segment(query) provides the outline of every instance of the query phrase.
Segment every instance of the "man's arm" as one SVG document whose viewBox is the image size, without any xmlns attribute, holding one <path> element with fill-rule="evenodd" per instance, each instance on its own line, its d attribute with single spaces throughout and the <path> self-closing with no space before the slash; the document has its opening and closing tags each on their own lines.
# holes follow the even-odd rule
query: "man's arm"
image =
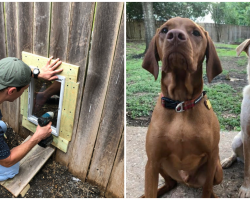
<svg viewBox="0 0 250 200">
<path fill-rule="evenodd" d="M 55 75 L 59 73 L 64 70 L 62 69 L 55 70 L 61 65 L 62 61 L 58 61 L 61 59 L 58 58 L 50 64 L 51 61 L 53 57 L 52 55 L 48 60 L 45 66 L 40 69 L 40 75 L 39 73 L 38 78 L 40 78 L 51 81 L 52 80 L 58 79 L 59 78 Z M 32 71 L 33 72 L 34 68 L 31 68 Z M 32 77 L 34 77 L 33 73 L 32 73 Z"/>
<path fill-rule="evenodd" d="M 0 165 L 4 166 L 5 167 L 10 167 L 12 166 L 21 160 L 31 149 L 43 139 L 47 138 L 51 133 L 52 131 L 51 126 L 52 122 L 49 123 L 49 124 L 43 127 L 40 127 L 38 124 L 36 131 L 32 137 L 29 140 L 22 144 L 14 148 L 10 151 L 10 156 L 5 159 L 0 160 Z"/>
</svg>

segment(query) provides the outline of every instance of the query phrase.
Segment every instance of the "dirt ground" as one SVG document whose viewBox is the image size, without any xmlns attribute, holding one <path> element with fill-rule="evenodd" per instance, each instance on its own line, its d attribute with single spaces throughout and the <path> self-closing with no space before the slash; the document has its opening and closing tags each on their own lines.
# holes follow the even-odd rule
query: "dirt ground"
<svg viewBox="0 0 250 200">
<path fill-rule="evenodd" d="M 53 155 L 45 164 L 41 169 L 34 177 L 29 184 L 30 184 L 30 188 L 26 194 L 24 198 L 101 198 L 100 193 L 98 187 L 92 185 L 86 182 L 82 182 L 82 181 L 75 177 L 68 171 L 66 167 L 59 164 L 53 161 Z M 8 128 L 7 134 L 7 139 L 6 141 L 10 148 L 15 147 L 22 143 L 23 139 L 17 134 L 13 133 L 12 129 Z M 7 191 L 4 187 L 0 186 L 0 198 L 6 198 L 15 197 L 11 193 Z"/>
<path fill-rule="evenodd" d="M 144 192 L 144 171 L 147 158 L 145 151 L 145 141 L 147 129 L 146 127 L 128 127 L 127 125 L 126 132 L 126 172 L 126 198 L 133 198 L 141 196 Z M 228 169 L 223 170 L 224 175 L 222 183 L 220 185 L 214 186 L 214 191 L 216 195 L 222 198 L 238 198 L 238 191 L 240 187 L 243 182 L 244 174 L 244 165 L 240 162 L 236 162 Z M 173 189 L 161 197 L 166 198 L 196 198 L 201 197 L 202 190 L 188 187 L 183 184 L 179 184 Z M 233 138 L 238 132 L 222 132 L 220 142 L 220 159 L 223 160 L 231 155 L 231 143 Z M 161 176 L 160 178 L 158 187 L 163 186 L 164 182 L 163 178 Z"/>
</svg>

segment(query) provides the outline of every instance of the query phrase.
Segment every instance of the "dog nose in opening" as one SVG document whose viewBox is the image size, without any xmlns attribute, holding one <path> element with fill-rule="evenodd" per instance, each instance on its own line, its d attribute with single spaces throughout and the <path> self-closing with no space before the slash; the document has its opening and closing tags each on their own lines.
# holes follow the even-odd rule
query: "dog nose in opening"
<svg viewBox="0 0 250 200">
<path fill-rule="evenodd" d="M 174 29 L 170 31 L 167 34 L 167 38 L 168 42 L 172 43 L 176 43 L 177 41 L 177 44 L 184 42 L 188 41 L 187 40 L 187 38 L 185 32 L 184 32 L 180 30 Z"/>
</svg>

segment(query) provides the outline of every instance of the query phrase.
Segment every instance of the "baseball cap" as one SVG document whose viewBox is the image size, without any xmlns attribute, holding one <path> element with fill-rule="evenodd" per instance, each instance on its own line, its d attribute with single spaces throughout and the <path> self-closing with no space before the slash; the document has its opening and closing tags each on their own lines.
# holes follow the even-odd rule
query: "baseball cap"
<svg viewBox="0 0 250 200">
<path fill-rule="evenodd" d="M 6 57 L 8 58 L 1 59 L 0 62 L 0 90 L 1 90 L 8 87 L 21 87 L 25 86 L 29 84 L 31 80 L 31 71 L 30 67 L 21 60 L 17 58 L 13 57 Z"/>
</svg>

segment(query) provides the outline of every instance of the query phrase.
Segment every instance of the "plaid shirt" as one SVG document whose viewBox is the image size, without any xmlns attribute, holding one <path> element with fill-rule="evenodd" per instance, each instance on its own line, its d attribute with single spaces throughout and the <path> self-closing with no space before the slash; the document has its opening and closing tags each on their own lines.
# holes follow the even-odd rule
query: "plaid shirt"
<svg viewBox="0 0 250 200">
<path fill-rule="evenodd" d="M 4 139 L 4 132 L 1 126 L 0 127 L 0 160 L 4 159 L 8 157 L 9 157 L 10 153 L 10 150 Z M 1 109 L 0 112 L 0 121 L 2 118 Z"/>
</svg>

